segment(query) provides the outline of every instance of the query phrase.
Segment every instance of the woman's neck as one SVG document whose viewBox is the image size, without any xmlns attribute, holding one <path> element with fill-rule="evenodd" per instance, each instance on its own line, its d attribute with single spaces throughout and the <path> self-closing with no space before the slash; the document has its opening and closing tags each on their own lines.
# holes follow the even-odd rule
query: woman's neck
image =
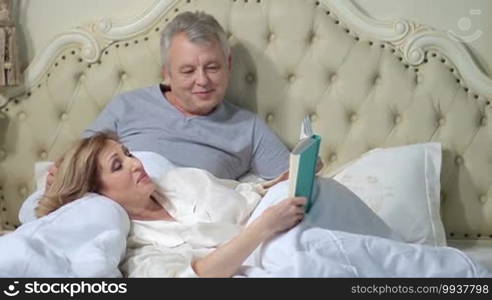
<svg viewBox="0 0 492 300">
<path fill-rule="evenodd" d="M 166 209 L 162 206 L 151 196 L 146 206 L 137 210 L 137 209 L 129 213 L 130 219 L 135 220 L 158 220 L 175 221 L 175 219 L 168 213 Z"/>
</svg>

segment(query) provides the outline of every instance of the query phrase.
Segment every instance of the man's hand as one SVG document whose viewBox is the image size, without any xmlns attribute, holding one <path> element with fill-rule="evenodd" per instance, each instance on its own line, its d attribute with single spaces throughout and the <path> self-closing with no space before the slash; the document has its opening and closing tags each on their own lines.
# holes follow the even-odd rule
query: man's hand
<svg viewBox="0 0 492 300">
<path fill-rule="evenodd" d="M 318 156 L 317 161 L 316 169 L 315 173 L 318 173 L 324 166 L 324 164 L 320 156 Z"/>
</svg>

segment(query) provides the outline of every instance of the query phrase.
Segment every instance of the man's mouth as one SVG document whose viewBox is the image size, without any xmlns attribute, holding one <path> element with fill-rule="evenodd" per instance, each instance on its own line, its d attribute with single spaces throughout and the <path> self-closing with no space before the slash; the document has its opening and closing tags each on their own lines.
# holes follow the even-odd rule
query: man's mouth
<svg viewBox="0 0 492 300">
<path fill-rule="evenodd" d="M 204 91 L 199 91 L 193 92 L 193 94 L 199 97 L 206 97 L 213 93 L 215 91 L 213 90 L 206 90 Z"/>
</svg>

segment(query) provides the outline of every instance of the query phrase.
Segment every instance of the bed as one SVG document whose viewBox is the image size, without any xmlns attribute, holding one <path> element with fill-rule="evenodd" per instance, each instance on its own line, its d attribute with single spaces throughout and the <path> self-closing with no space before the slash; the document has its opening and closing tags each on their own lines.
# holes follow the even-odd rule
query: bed
<svg viewBox="0 0 492 300">
<path fill-rule="evenodd" d="M 171 0 L 157 2 L 140 16 L 125 23 L 104 19 L 58 35 L 32 62 L 24 73 L 24 85 L 9 92 L 9 96 L 0 102 L 0 230 L 12 230 L 20 225 L 18 214 L 21 204 L 35 189 L 35 162 L 54 160 L 93 120 L 115 94 L 161 82 L 159 46 L 159 33 L 176 14 L 189 10 L 204 10 L 216 16 L 228 33 L 233 51 L 233 74 L 227 94 L 227 100 L 258 113 L 291 148 L 298 140 L 301 121 L 308 114 L 315 130 L 323 139 L 320 154 L 325 164 L 321 176 L 335 176 L 372 150 L 425 143 L 439 144 L 439 176 L 433 187 L 437 187 L 437 217 L 443 225 L 445 242 L 464 251 L 492 268 L 492 135 L 491 117 L 492 80 L 482 72 L 464 45 L 445 34 L 404 19 L 380 21 L 369 18 L 349 1 L 331 0 Z M 405 197 L 406 206 L 413 207 L 412 197 Z"/>
</svg>

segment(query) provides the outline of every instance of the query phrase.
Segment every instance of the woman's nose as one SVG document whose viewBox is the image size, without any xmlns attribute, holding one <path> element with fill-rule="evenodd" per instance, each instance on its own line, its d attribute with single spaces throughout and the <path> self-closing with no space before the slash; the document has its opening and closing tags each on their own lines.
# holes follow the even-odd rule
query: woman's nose
<svg viewBox="0 0 492 300">
<path fill-rule="evenodd" d="M 143 166 L 141 162 L 138 158 L 134 157 L 131 157 L 132 163 L 132 169 L 134 170 L 138 170 L 143 168 Z"/>
</svg>

